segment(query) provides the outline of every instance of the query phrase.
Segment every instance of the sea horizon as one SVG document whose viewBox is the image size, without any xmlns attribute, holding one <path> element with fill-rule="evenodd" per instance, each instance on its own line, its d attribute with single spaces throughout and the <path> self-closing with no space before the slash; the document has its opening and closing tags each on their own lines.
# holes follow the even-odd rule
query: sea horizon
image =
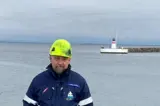
<svg viewBox="0 0 160 106">
<path fill-rule="evenodd" d="M 117 47 L 123 47 L 121 46 L 126 47 L 160 47 L 160 44 L 135 44 L 137 43 L 129 44 L 123 44 L 119 43 L 121 44 L 117 44 Z M 13 43 L 17 44 L 15 43 L 20 44 L 18 43 L 27 44 L 51 44 L 54 42 L 38 42 L 24 41 L 0 41 L 0 43 Z M 99 45 L 105 47 L 106 46 L 107 47 L 111 45 L 112 44 L 104 43 L 82 43 L 84 42 L 80 43 L 81 42 L 73 43 L 71 42 L 72 45 Z"/>
</svg>

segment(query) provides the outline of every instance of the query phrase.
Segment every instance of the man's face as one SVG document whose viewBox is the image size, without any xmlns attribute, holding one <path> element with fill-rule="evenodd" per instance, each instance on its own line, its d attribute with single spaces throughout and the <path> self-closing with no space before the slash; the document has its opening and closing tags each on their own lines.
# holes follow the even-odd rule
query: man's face
<svg viewBox="0 0 160 106">
<path fill-rule="evenodd" d="M 68 66 L 70 63 L 70 61 L 71 59 L 67 57 L 57 56 L 50 56 L 50 61 L 54 70 L 57 74 L 61 74 L 64 70 L 68 68 Z"/>
</svg>

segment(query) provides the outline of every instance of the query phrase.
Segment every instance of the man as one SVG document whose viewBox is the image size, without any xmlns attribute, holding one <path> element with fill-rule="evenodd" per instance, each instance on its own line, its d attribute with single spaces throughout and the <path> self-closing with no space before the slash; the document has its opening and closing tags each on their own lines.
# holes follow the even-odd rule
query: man
<svg viewBox="0 0 160 106">
<path fill-rule="evenodd" d="M 50 57 L 49 55 L 50 60 L 50 64 L 47 66 L 46 71 L 43 72 L 39 74 L 35 77 L 33 79 L 23 100 L 23 106 L 93 106 L 93 101 L 90 92 L 89 88 L 85 79 L 79 74 L 71 70 L 71 66 L 70 63 L 72 55 L 72 49 L 71 45 L 67 40 L 63 39 L 57 39 L 52 45 L 49 51 Z"/>
</svg>

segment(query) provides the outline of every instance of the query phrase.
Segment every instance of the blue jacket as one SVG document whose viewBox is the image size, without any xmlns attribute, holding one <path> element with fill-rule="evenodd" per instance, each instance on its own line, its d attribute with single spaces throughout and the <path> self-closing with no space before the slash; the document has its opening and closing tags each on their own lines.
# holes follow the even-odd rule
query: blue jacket
<svg viewBox="0 0 160 106">
<path fill-rule="evenodd" d="M 53 71 L 52 66 L 51 64 L 47 66 L 47 70 L 39 74 L 34 78 L 33 79 L 23 100 L 23 106 L 93 106 L 93 101 L 91 96 L 90 91 L 85 79 L 79 74 L 71 70 L 71 66 L 69 65 L 68 69 L 61 75 L 58 75 Z"/>
</svg>

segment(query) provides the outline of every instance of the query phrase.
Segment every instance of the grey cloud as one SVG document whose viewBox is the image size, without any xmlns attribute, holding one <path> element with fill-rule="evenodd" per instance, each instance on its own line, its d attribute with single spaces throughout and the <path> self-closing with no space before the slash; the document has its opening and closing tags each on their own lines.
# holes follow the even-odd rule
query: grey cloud
<svg viewBox="0 0 160 106">
<path fill-rule="evenodd" d="M 1 2 L 0 5 L 0 28 L 1 34 L 12 35 L 20 34 L 25 35 L 47 35 L 45 34 L 53 35 L 62 35 L 67 36 L 65 35 L 80 36 L 80 35 L 87 36 L 100 36 L 104 37 L 106 36 L 110 37 L 111 36 L 115 36 L 115 31 L 118 31 L 118 36 L 123 39 L 127 38 L 130 39 L 134 38 L 145 39 L 155 38 L 154 37 L 158 38 L 159 33 L 160 19 L 158 1 L 154 0 L 151 1 L 147 0 L 137 1 L 139 0 L 111 0 L 113 1 L 105 0 L 80 0 L 76 2 L 73 0 L 65 1 L 67 0 L 51 0 L 45 1 L 39 0 L 32 1 L 30 0 L 26 1 L 18 0 L 12 1 L 14 0 L 7 1 L 5 2 Z"/>
</svg>

